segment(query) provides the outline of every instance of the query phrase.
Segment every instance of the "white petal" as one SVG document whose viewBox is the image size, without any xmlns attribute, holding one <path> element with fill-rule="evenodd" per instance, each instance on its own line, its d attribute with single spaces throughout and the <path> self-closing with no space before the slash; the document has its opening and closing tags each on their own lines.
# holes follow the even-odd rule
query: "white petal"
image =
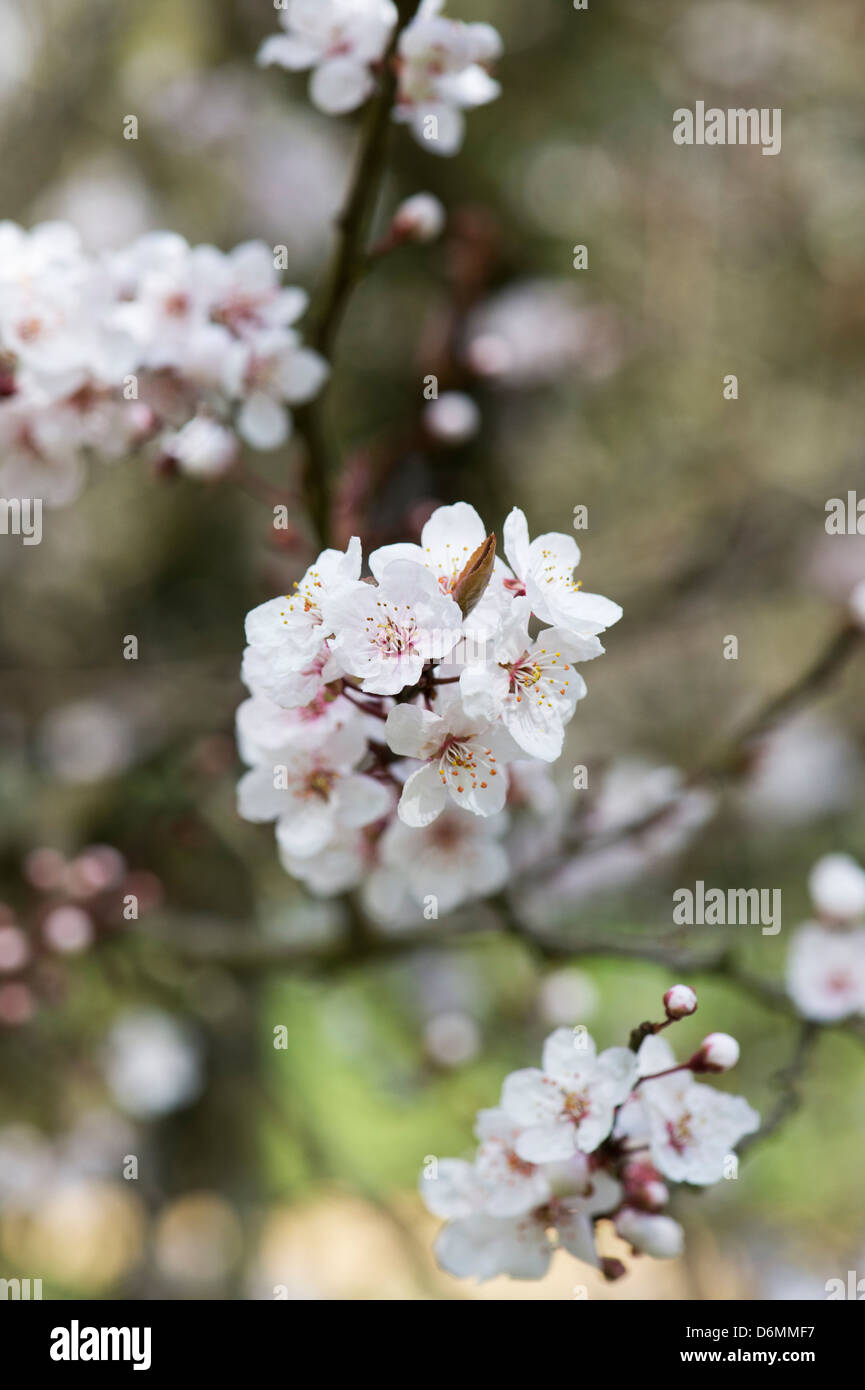
<svg viewBox="0 0 865 1390">
<path fill-rule="evenodd" d="M 290 795 L 284 788 L 277 789 L 274 785 L 274 768 L 271 763 L 250 770 L 241 778 L 237 788 L 238 812 L 241 817 L 252 822 L 264 822 L 275 819 L 285 811 Z"/>
<path fill-rule="evenodd" d="M 325 62 L 315 70 L 310 81 L 310 98 L 318 109 L 328 114 L 343 114 L 357 109 L 371 94 L 374 89 L 374 82 L 368 67 L 349 58 L 336 58 Z"/>
<path fill-rule="evenodd" d="M 508 691 L 508 675 L 497 663 L 475 662 L 464 667 L 460 675 L 459 686 L 461 700 L 466 713 L 471 718 L 476 718 L 492 723 L 501 713 Z"/>
<path fill-rule="evenodd" d="M 515 1071 L 506 1077 L 502 1087 L 501 1108 L 516 1120 L 527 1126 L 555 1120 L 562 1108 L 562 1095 L 558 1088 L 545 1079 L 544 1073 L 539 1068 L 526 1068 Z"/>
<path fill-rule="evenodd" d="M 472 1164 L 460 1159 L 440 1159 L 435 1176 L 428 1176 L 422 1171 L 419 1181 L 419 1191 L 426 1207 L 434 1215 L 446 1220 L 464 1218 L 477 1210 L 483 1195 L 479 1181 Z"/>
<path fill-rule="evenodd" d="M 588 1216 L 578 1212 L 568 1210 L 566 1204 L 562 1209 L 556 1221 L 556 1227 L 560 1245 L 576 1258 L 596 1268 L 601 1265 L 595 1248 L 594 1231 L 594 1223 Z"/>
<path fill-rule="evenodd" d="M 340 779 L 336 791 L 336 809 L 341 824 L 353 827 L 361 827 L 372 823 L 387 815 L 392 805 L 392 794 L 385 785 L 371 777 L 361 774 L 350 774 Z"/>
<path fill-rule="evenodd" d="M 262 66 L 275 64 L 290 70 L 302 70 L 313 66 L 318 60 L 320 53 L 316 46 L 299 38 L 287 35 L 273 35 L 264 40 L 258 51 L 257 62 Z"/>
<path fill-rule="evenodd" d="M 551 590 L 544 593 L 532 579 L 527 587 L 532 609 L 546 621 L 565 628 L 582 637 L 596 635 L 619 621 L 622 615 L 622 607 L 603 596 L 589 593 L 582 590 Z"/>
<path fill-rule="evenodd" d="M 305 858 L 316 854 L 323 850 L 334 835 L 334 808 L 331 802 L 318 798 L 310 798 L 302 802 L 293 799 L 288 812 L 278 819 L 276 830 L 276 840 L 281 849 L 294 856 Z"/>
<path fill-rule="evenodd" d="M 567 1122 L 558 1122 L 547 1125 L 532 1126 L 523 1131 L 515 1143 L 515 1150 L 518 1156 L 527 1162 L 540 1163 L 560 1161 L 572 1156 L 576 1146 L 576 1131 L 573 1125 Z"/>
<path fill-rule="evenodd" d="M 426 522 L 422 530 L 421 549 L 435 559 L 442 557 L 454 557 L 461 561 L 459 569 L 486 538 L 484 523 L 474 507 L 464 502 L 437 508 Z"/>
<path fill-rule="evenodd" d="M 290 432 L 289 419 L 284 407 L 263 392 L 254 392 L 244 402 L 237 417 L 237 427 L 240 434 L 252 447 L 262 450 L 277 449 L 288 437 Z"/>
<path fill-rule="evenodd" d="M 284 399 L 292 404 L 304 403 L 318 394 L 328 377 L 330 369 L 328 364 L 323 357 L 312 349 L 301 348 L 288 354 L 280 374 L 280 388 Z"/>
<path fill-rule="evenodd" d="M 504 549 L 508 560 L 517 577 L 524 579 L 529 566 L 529 533 L 525 514 L 515 506 L 506 519 L 503 530 Z"/>
<path fill-rule="evenodd" d="M 383 573 L 389 563 L 395 560 L 407 560 L 423 564 L 425 559 L 424 553 L 420 546 L 410 543 L 396 543 L 376 549 L 369 555 L 369 568 L 375 579 L 381 581 Z"/>
<path fill-rule="evenodd" d="M 417 828 L 426 827 L 441 814 L 446 802 L 446 791 L 440 778 L 437 765 L 428 763 L 412 774 L 405 783 L 398 808 L 399 817 L 405 824 Z"/>
<path fill-rule="evenodd" d="M 424 758 L 432 756 L 447 732 L 444 722 L 438 714 L 414 705 L 400 704 L 390 710 L 385 725 L 385 737 L 389 748 L 400 756 Z"/>
</svg>

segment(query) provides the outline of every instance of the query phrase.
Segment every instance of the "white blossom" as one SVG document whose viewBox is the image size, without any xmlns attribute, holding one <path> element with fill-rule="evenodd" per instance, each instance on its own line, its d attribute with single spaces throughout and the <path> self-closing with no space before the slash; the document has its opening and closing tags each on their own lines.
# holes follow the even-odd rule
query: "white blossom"
<svg viewBox="0 0 865 1390">
<path fill-rule="evenodd" d="M 540 1279 L 558 1248 L 615 1279 L 625 1270 L 620 1261 L 599 1259 L 595 1242 L 596 1223 L 602 1218 L 611 1219 L 619 1236 L 635 1250 L 657 1258 L 676 1258 L 684 1249 L 684 1231 L 664 1210 L 671 1196 L 660 1172 L 678 1181 L 705 1184 L 721 1179 L 730 1148 L 760 1123 L 746 1102 L 694 1082 L 687 1065 L 678 1069 L 667 1041 L 650 1033 L 636 1054 L 629 1048 L 611 1048 L 599 1055 L 584 1029 L 559 1028 L 548 1038 L 544 1050 L 544 1072 L 518 1071 L 504 1079 L 501 1107 L 479 1111 L 475 1131 L 479 1144 L 474 1159 L 426 1160 L 419 1186 L 426 1207 L 446 1223 L 435 1244 L 439 1265 L 457 1277 Z M 642 1154 L 651 1145 L 651 1160 Z"/>
<path fill-rule="evenodd" d="M 787 989 L 802 1017 L 825 1023 L 837 1021 L 855 1014 L 865 1014 L 865 926 L 852 929 L 836 929 L 817 923 L 805 923 L 794 934 L 787 964 Z"/>
<path fill-rule="evenodd" d="M 241 779 L 238 788 L 238 804 L 241 816 L 252 821 L 276 821 L 277 842 L 291 855 L 302 858 L 322 851 L 340 830 L 361 827 L 387 814 L 392 798 L 387 788 L 372 778 L 354 770 L 365 754 L 365 742 L 362 731 L 355 722 L 344 725 L 332 734 L 325 746 L 312 750 L 295 747 L 272 754 L 273 760 L 256 765 Z"/>
<path fill-rule="evenodd" d="M 47 506 L 64 506 L 76 497 L 84 481 L 84 453 L 111 460 L 144 448 L 156 459 L 171 459 L 190 476 L 215 477 L 230 468 L 243 438 L 258 448 L 272 448 L 288 437 L 291 427 L 290 405 L 309 400 L 323 385 L 328 369 L 320 355 L 305 347 L 294 325 L 307 306 L 304 291 L 282 285 L 271 248 L 260 242 L 245 242 L 227 254 L 211 246 L 192 247 L 176 233 L 150 232 L 119 251 L 87 256 L 72 226 L 47 222 L 28 231 L 6 221 L 0 226 L 0 484 L 6 495 L 40 497 Z"/>
<path fill-rule="evenodd" d="M 844 854 L 831 854 L 823 857 L 814 865 L 809 876 L 808 884 L 813 903 L 819 914 L 827 920 L 843 923 L 856 921 L 865 918 L 865 871 L 851 856 Z"/>
<path fill-rule="evenodd" d="M 500 36 L 492 26 L 482 23 L 465 23 L 442 16 L 445 0 L 423 0 L 418 13 L 401 35 L 398 43 L 399 79 L 395 119 L 408 124 L 418 142 L 431 152 L 443 155 L 455 154 L 462 145 L 465 125 L 463 111 L 489 103 L 499 95 L 500 87 L 486 69 L 500 56 L 502 49 Z"/>
<path fill-rule="evenodd" d="M 467 23 L 442 16 L 444 0 L 422 0 L 416 14 L 400 35 L 395 63 L 398 83 L 393 119 L 409 125 L 419 142 L 436 154 L 454 154 L 463 143 L 464 110 L 491 102 L 501 91 L 487 69 L 502 54 L 501 40 L 496 30 L 486 23 Z M 329 115 L 354 111 L 371 96 L 399 15 L 391 0 L 290 0 L 279 16 L 284 33 L 266 38 L 257 55 L 261 65 L 278 65 L 290 71 L 310 71 L 309 94 L 314 106 Z"/>
<path fill-rule="evenodd" d="M 530 541 L 525 514 L 515 507 L 505 522 L 504 531 L 505 552 L 516 577 L 515 593 L 526 595 L 531 611 L 540 620 L 562 628 L 581 638 L 595 636 L 619 620 L 623 612 L 618 605 L 600 595 L 583 592 L 580 584 L 574 582 L 573 573 L 580 560 L 580 550 L 572 536 L 561 533 L 546 533 Z"/>
<path fill-rule="evenodd" d="M 744 1099 L 695 1081 L 686 1068 L 655 1077 L 677 1064 L 668 1043 L 655 1035 L 644 1039 L 639 1052 L 639 1066 L 643 1080 L 627 1123 L 627 1131 L 633 1138 L 640 1125 L 648 1138 L 652 1161 L 662 1174 L 674 1181 L 703 1185 L 711 1184 L 723 1178 L 725 1161 L 739 1140 L 759 1128 L 759 1115 Z"/>
<path fill-rule="evenodd" d="M 467 712 L 489 720 L 499 718 L 517 745 L 528 755 L 552 762 L 561 754 L 565 727 L 573 716 L 576 704 L 588 692 L 583 678 L 573 667 L 573 661 L 590 659 L 604 650 L 595 637 L 577 639 L 569 632 L 554 628 L 545 628 L 533 643 L 528 635 L 521 609 L 488 645 L 492 648 L 489 659 L 465 665 L 460 678 L 460 692 Z"/>
<path fill-rule="evenodd" d="M 327 114 L 339 114 L 355 110 L 373 93 L 374 81 L 371 68 L 382 57 L 397 17 L 396 6 L 389 0 L 289 0 L 278 16 L 285 34 L 269 37 L 261 46 L 257 60 L 263 65 L 275 64 L 292 71 L 311 70 L 310 97 L 314 105 Z"/>
<path fill-rule="evenodd" d="M 359 582 L 346 585 L 340 592 L 325 601 L 326 626 L 335 630 L 332 651 L 347 670 L 360 677 L 362 691 L 390 696 L 417 682 L 426 661 L 446 655 L 459 639 L 463 617 L 453 598 L 442 592 L 427 569 L 411 561 L 395 560 L 387 566 L 377 587 Z"/>
<path fill-rule="evenodd" d="M 629 1048 L 611 1048 L 597 1056 L 593 1040 L 585 1033 L 575 1035 L 569 1028 L 558 1028 L 545 1042 L 541 1069 L 529 1068 L 512 1073 L 503 1084 L 501 1108 L 525 1127 L 515 1146 L 520 1157 L 532 1162 L 546 1162 L 570 1158 L 575 1151 L 592 1152 L 612 1130 L 616 1108 L 628 1097 L 636 1077 L 636 1058 Z"/>
<path fill-rule="evenodd" d="M 494 729 L 487 720 L 468 718 L 458 695 L 446 695 L 439 700 L 434 711 L 407 704 L 397 705 L 388 715 L 385 732 L 389 747 L 399 755 L 420 759 L 423 765 L 410 775 L 403 788 L 399 804 L 399 817 L 408 825 L 419 827 L 427 825 L 442 812 L 449 796 L 458 806 L 477 815 L 488 816 L 503 810 L 507 791 L 507 775 L 504 768 L 512 753 L 512 745 L 500 728 Z"/>
<path fill-rule="evenodd" d="M 422 910 L 434 903 L 436 915 L 450 912 L 462 904 L 498 891 L 507 881 L 509 874 L 508 857 L 499 839 L 503 831 L 502 818 L 485 818 L 469 815 L 455 807 L 444 811 L 426 827 L 417 829 L 408 826 L 399 817 L 387 826 L 379 842 L 379 866 L 367 879 L 365 903 L 373 919 L 383 925 L 416 925 Z"/>
<path fill-rule="evenodd" d="M 363 558 L 357 536 L 344 549 L 322 551 L 290 593 L 262 602 L 247 615 L 242 674 L 251 696 L 237 711 L 238 747 L 251 769 L 239 786 L 239 813 L 254 821 L 276 820 L 280 862 L 318 894 L 332 895 L 334 883 L 361 888 L 366 910 L 382 931 L 417 925 L 500 889 L 509 876 L 509 852 L 500 841 L 509 826 L 508 797 L 517 811 L 525 799 L 553 833 L 563 813 L 556 789 L 541 765 L 561 752 L 565 726 L 586 686 L 571 664 L 602 651 L 598 638 L 547 627 L 530 640 L 528 601 L 473 507 L 458 503 L 436 509 L 423 528 L 420 542 L 383 546 L 369 556 L 370 577 L 362 578 Z M 508 767 L 522 758 L 511 789 Z"/>
</svg>

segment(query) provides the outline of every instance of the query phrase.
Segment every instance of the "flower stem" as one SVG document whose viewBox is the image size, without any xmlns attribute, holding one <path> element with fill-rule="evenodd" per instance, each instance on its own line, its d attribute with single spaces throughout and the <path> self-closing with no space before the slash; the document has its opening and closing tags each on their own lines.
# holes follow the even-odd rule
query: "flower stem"
<svg viewBox="0 0 865 1390">
<path fill-rule="evenodd" d="M 368 109 L 357 159 L 346 201 L 337 223 L 337 247 L 320 303 L 316 306 L 308 339 L 310 346 L 329 359 L 333 359 L 337 334 L 353 289 L 369 266 L 363 245 L 384 175 L 391 112 L 396 92 L 397 75 L 393 60 L 399 36 L 416 12 L 417 0 L 397 0 L 399 17 L 385 55 L 379 88 Z M 326 388 L 322 394 L 296 412 L 297 424 L 308 446 L 303 490 L 317 537 L 322 547 L 329 544 L 332 529 L 331 496 L 338 469 L 336 452 L 325 423 Z"/>
</svg>

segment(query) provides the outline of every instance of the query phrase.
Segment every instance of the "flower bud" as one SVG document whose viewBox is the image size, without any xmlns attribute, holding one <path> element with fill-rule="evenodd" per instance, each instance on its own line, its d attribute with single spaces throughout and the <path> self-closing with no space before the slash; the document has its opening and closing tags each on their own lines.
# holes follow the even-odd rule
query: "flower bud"
<svg viewBox="0 0 865 1390">
<path fill-rule="evenodd" d="M 838 853 L 823 856 L 814 865 L 809 876 L 809 889 L 815 906 L 822 917 L 839 922 L 855 921 L 865 915 L 865 872 L 851 856 Z"/>
<path fill-rule="evenodd" d="M 392 223 L 393 234 L 402 240 L 410 240 L 420 242 L 430 242 L 440 235 L 444 227 L 446 219 L 445 209 L 439 199 L 428 193 L 419 193 L 403 201 L 395 212 Z"/>
<path fill-rule="evenodd" d="M 714 1033 L 707 1036 L 688 1064 L 691 1070 L 697 1072 L 701 1071 L 722 1072 L 733 1068 L 738 1061 L 740 1053 L 739 1045 L 735 1038 L 725 1033 Z"/>
<path fill-rule="evenodd" d="M 30 955 L 30 948 L 26 934 L 16 925 L 0 925 L 0 973 L 13 973 L 25 965 Z"/>
<path fill-rule="evenodd" d="M 51 910 L 42 924 L 42 934 L 47 944 L 54 950 L 63 954 L 75 954 L 84 950 L 91 944 L 94 934 L 93 923 L 89 914 L 76 905 L 62 905 Z"/>
<path fill-rule="evenodd" d="M 476 434 L 480 425 L 480 412 L 476 403 L 471 397 L 462 392 L 448 391 L 428 403 L 423 412 L 423 424 L 430 434 L 442 444 L 457 445 L 465 442 Z"/>
<path fill-rule="evenodd" d="M 236 436 L 230 429 L 205 415 L 196 415 L 178 431 L 165 438 L 162 443 L 164 453 L 183 472 L 192 476 L 211 477 L 222 475 L 236 459 L 238 449 Z"/>
<path fill-rule="evenodd" d="M 625 1206 L 615 1218 L 615 1228 L 618 1234 L 636 1250 L 641 1251 L 655 1258 L 675 1258 L 682 1254 L 684 1246 L 684 1233 L 682 1228 L 672 1217 L 641 1212 Z"/>
<path fill-rule="evenodd" d="M 690 987 L 680 984 L 672 986 L 664 995 L 663 999 L 668 1020 L 678 1020 L 692 1014 L 696 1011 L 698 1004 L 696 992 Z"/>
<path fill-rule="evenodd" d="M 628 1203 L 632 1206 L 644 1211 L 657 1211 L 666 1206 L 669 1200 L 669 1191 L 658 1172 L 651 1163 L 637 1159 L 628 1163 L 622 1175 Z"/>
</svg>

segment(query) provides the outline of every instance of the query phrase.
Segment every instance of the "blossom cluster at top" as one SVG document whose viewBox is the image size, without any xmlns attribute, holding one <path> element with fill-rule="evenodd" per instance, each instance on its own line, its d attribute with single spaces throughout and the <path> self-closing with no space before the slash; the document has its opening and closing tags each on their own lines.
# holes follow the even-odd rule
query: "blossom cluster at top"
<svg viewBox="0 0 865 1390">
<path fill-rule="evenodd" d="M 788 991 L 803 1017 L 822 1022 L 832 1022 L 854 1015 L 865 1015 L 865 870 L 847 854 L 829 854 L 817 861 L 809 877 L 809 889 L 818 920 L 805 923 L 794 934 L 788 961 Z"/>
<path fill-rule="evenodd" d="M 464 110 L 486 104 L 499 96 L 500 87 L 487 68 L 503 51 L 499 34 L 489 23 L 464 23 L 441 15 L 445 0 L 421 0 L 417 13 L 398 38 L 396 53 L 397 89 L 394 119 L 409 125 L 416 139 L 432 152 L 449 156 L 459 150 L 464 136 Z M 375 87 L 375 72 L 385 56 L 398 16 L 393 0 L 289 0 L 279 17 L 285 33 L 267 38 L 257 56 L 262 65 L 276 64 L 292 71 L 312 70 L 309 95 L 317 108 L 333 115 L 354 110 L 370 97 Z"/>
<path fill-rule="evenodd" d="M 409 918 L 433 902 L 432 916 L 500 888 L 508 874 L 508 859 L 499 841 L 507 817 L 499 816 L 509 801 L 531 797 L 531 765 L 552 763 L 562 751 L 565 729 L 587 687 L 574 665 L 603 653 L 599 635 L 622 615 L 619 606 L 601 595 L 584 592 L 572 575 L 581 555 L 573 536 L 553 532 L 530 539 L 525 515 L 514 508 L 504 525 L 505 564 L 475 509 L 463 502 L 436 510 L 423 528 L 420 545 L 399 542 L 369 555 L 370 578 L 361 580 L 361 546 L 354 537 L 345 551 L 323 551 L 291 593 L 267 601 L 248 614 L 242 676 L 252 695 L 238 710 L 238 744 L 249 767 L 238 788 L 239 812 L 251 821 L 273 821 L 284 868 L 319 894 L 337 893 L 362 884 L 370 911 L 377 919 Z"/>
<path fill-rule="evenodd" d="M 307 306 L 303 290 L 282 287 L 271 248 L 260 242 L 243 243 L 227 254 L 208 244 L 191 248 L 181 236 L 165 232 L 147 234 L 122 251 L 93 256 L 86 254 L 73 227 L 61 222 L 44 223 L 28 231 L 10 222 L 0 223 L 0 491 L 3 495 L 41 498 L 46 506 L 62 506 L 74 499 L 81 487 L 87 453 L 115 460 L 141 445 L 190 474 L 211 475 L 224 471 L 235 458 L 239 436 L 258 449 L 274 448 L 286 438 L 291 424 L 288 406 L 307 400 L 319 390 L 328 372 L 323 358 L 303 345 L 294 324 Z"/>
<path fill-rule="evenodd" d="M 637 1050 L 615 1046 L 600 1053 L 584 1028 L 559 1027 L 545 1041 L 541 1068 L 520 1069 L 505 1078 L 498 1108 L 479 1111 L 475 1131 L 479 1146 L 474 1160 L 445 1159 L 429 1162 L 420 1177 L 420 1192 L 429 1211 L 447 1222 L 436 1242 L 437 1260 L 448 1273 L 481 1281 L 502 1275 L 525 1279 L 542 1278 L 559 1247 L 613 1279 L 625 1272 L 620 1260 L 598 1256 L 595 1225 L 605 1217 L 632 1249 L 658 1258 L 679 1256 L 683 1247 L 683 1229 L 665 1210 L 670 1198 L 668 1182 L 707 1186 L 735 1173 L 734 1145 L 759 1127 L 759 1116 L 745 1100 L 694 1080 L 694 1074 L 726 1071 L 738 1061 L 739 1045 L 727 1034 L 710 1034 L 687 1062 L 677 1064 L 670 1046 L 657 1032 L 697 1010 L 697 996 L 688 986 L 676 985 L 665 994 L 666 1021 L 636 1030 L 644 1035 Z"/>
</svg>

